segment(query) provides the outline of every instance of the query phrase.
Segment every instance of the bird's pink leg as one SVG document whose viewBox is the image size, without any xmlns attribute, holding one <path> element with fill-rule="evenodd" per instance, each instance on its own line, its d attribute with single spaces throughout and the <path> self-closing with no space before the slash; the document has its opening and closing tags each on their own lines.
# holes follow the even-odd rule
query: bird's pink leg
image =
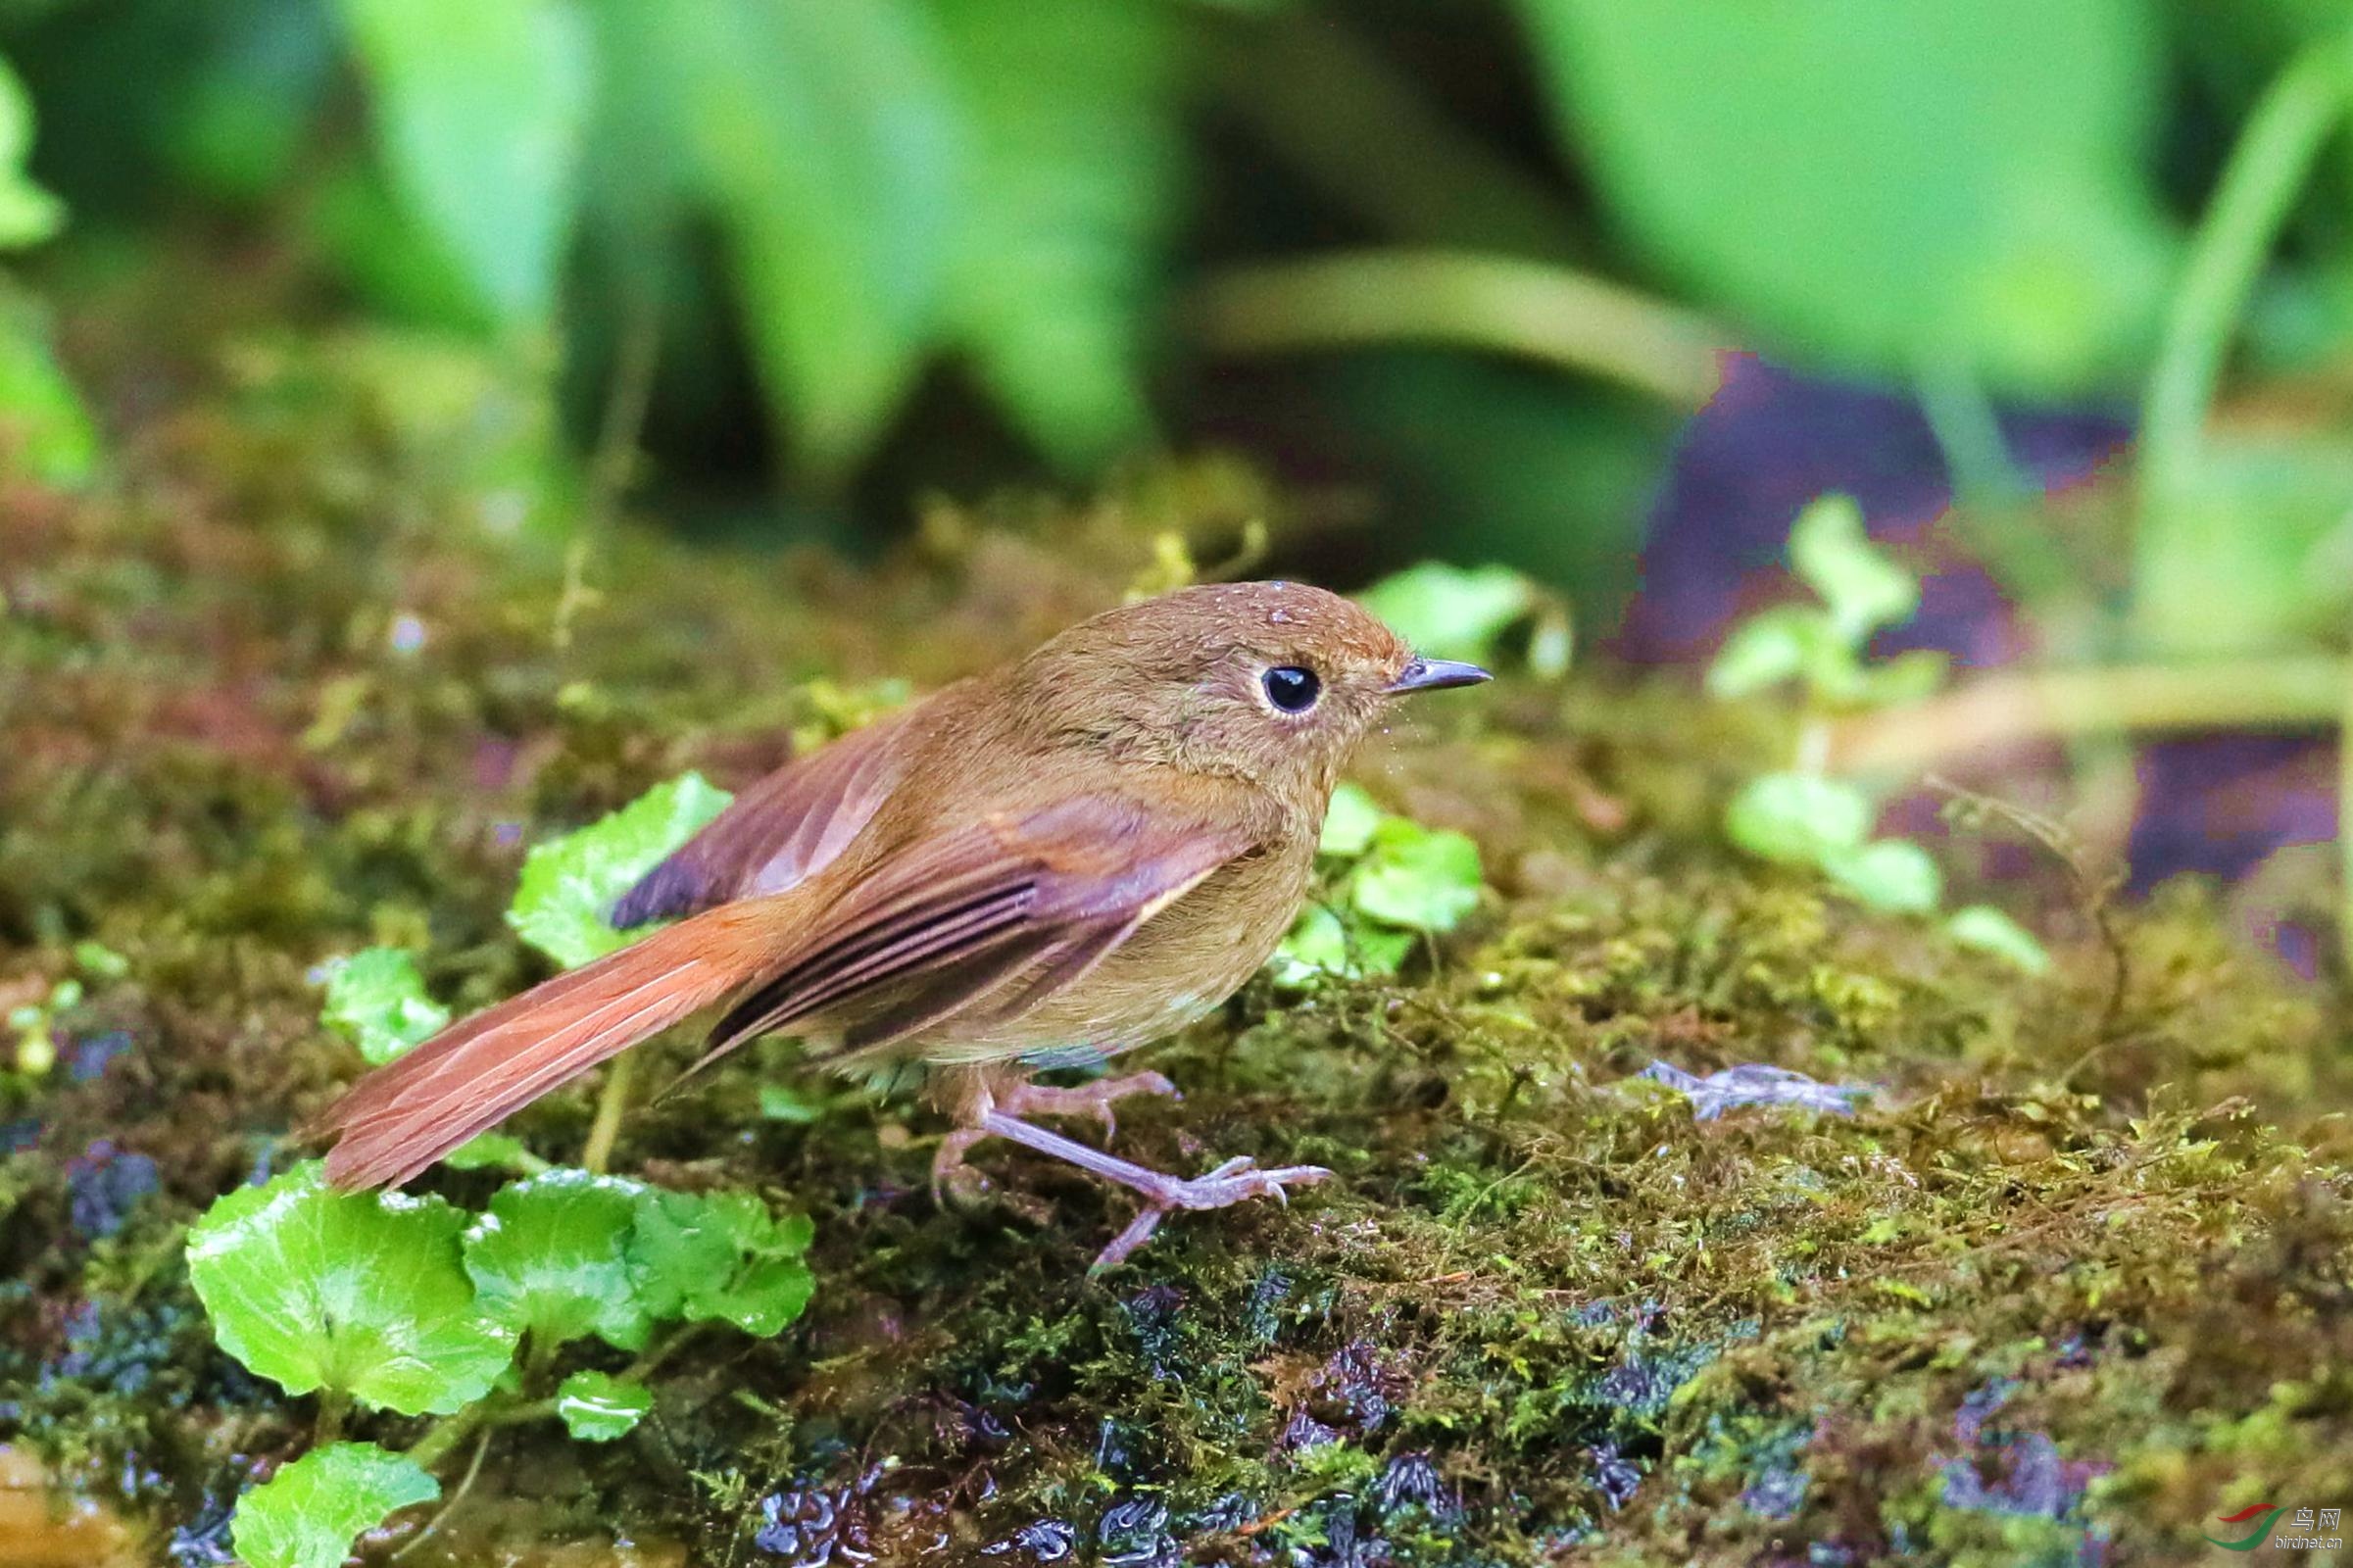
<svg viewBox="0 0 2353 1568">
<path fill-rule="evenodd" d="M 1117 1265 L 1150 1239 L 1163 1217 L 1177 1209 L 1212 1209 L 1265 1195 L 1287 1202 L 1287 1187 L 1314 1184 L 1332 1175 L 1323 1167 L 1299 1166 L 1261 1170 L 1247 1156 L 1232 1158 L 1201 1177 L 1180 1179 L 1113 1156 L 993 1109 L 983 1114 L 976 1130 L 984 1136 L 998 1136 L 1065 1160 L 1102 1178 L 1133 1189 L 1146 1199 L 1146 1208 L 1100 1253 L 1092 1268 L 1096 1273 Z"/>
<path fill-rule="evenodd" d="M 1199 1178 L 1178 1178 L 1120 1158 L 1020 1119 L 1021 1110 L 1050 1115 L 1096 1113 L 1110 1125 L 1109 1102 L 1133 1093 L 1176 1093 L 1163 1075 L 1146 1072 L 1073 1089 L 1058 1089 L 1019 1083 L 999 1089 L 976 1083 L 959 1107 L 961 1125 L 944 1141 L 934 1165 L 935 1194 L 962 1163 L 970 1148 L 987 1137 L 1000 1137 L 1060 1159 L 1141 1195 L 1147 1206 L 1095 1259 L 1096 1273 L 1117 1265 L 1147 1242 L 1166 1215 L 1179 1209 L 1213 1209 L 1264 1195 L 1287 1202 L 1287 1188 L 1323 1181 L 1332 1173 L 1321 1167 L 1299 1166 L 1261 1170 L 1248 1156 L 1231 1159 Z"/>
</svg>

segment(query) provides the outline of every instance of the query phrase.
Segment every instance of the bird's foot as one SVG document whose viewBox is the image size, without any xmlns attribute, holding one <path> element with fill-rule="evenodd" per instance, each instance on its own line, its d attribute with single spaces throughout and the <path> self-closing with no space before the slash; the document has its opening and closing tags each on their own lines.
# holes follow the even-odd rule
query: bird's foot
<svg viewBox="0 0 2353 1568">
<path fill-rule="evenodd" d="M 1250 1157 L 1234 1157 L 1202 1176 L 1184 1180 L 1152 1171 L 1152 1184 L 1132 1184 L 1147 1200 L 1146 1207 L 1099 1255 L 1090 1271 L 1099 1274 L 1118 1265 L 1149 1240 L 1166 1215 L 1178 1209 L 1214 1209 L 1258 1197 L 1271 1197 L 1287 1205 L 1289 1187 L 1311 1185 L 1331 1177 L 1329 1169 L 1308 1165 L 1260 1170 Z"/>
<path fill-rule="evenodd" d="M 1148 1242 L 1165 1216 L 1180 1209 L 1214 1209 L 1261 1196 L 1287 1202 L 1287 1189 L 1325 1180 L 1332 1173 L 1320 1167 L 1299 1166 L 1261 1170 L 1248 1157 L 1233 1158 L 1204 1175 L 1189 1179 L 1162 1173 L 1079 1143 L 992 1107 L 981 1109 L 942 1147 L 943 1160 L 953 1155 L 950 1171 L 978 1139 L 994 1135 L 1066 1161 L 1101 1178 L 1131 1189 L 1145 1200 L 1145 1208 L 1096 1259 L 1097 1273 L 1117 1265 Z"/>
</svg>

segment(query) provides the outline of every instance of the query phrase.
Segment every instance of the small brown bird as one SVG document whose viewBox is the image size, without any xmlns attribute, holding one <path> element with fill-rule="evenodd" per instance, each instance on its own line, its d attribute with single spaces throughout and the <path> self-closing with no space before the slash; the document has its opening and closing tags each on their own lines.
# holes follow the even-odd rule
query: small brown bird
<svg viewBox="0 0 2353 1568">
<path fill-rule="evenodd" d="M 1160 1174 L 1032 1124 L 1024 1114 L 1100 1116 L 1125 1094 L 1174 1092 L 1157 1072 L 1058 1089 L 1027 1082 L 1035 1067 L 1094 1064 L 1176 1031 L 1220 1004 L 1269 957 L 1306 895 L 1321 823 L 1342 765 L 1394 697 L 1487 680 L 1477 665 L 1419 658 L 1377 619 L 1347 600 L 1312 587 L 1278 582 L 1196 587 L 1094 616 L 1002 669 L 957 683 L 760 780 L 619 902 L 615 924 L 692 916 L 461 1022 L 357 1083 L 320 1120 L 339 1139 L 326 1160 L 330 1179 L 349 1189 L 405 1182 L 461 1143 L 630 1046 L 731 995 L 701 1063 L 769 1032 L 801 1036 L 811 1058 L 850 1071 L 918 1060 L 930 1068 L 929 1092 L 958 1122 L 935 1161 L 935 1186 L 956 1171 L 973 1144 L 995 1135 L 1061 1158 L 1140 1194 L 1146 1207 L 1098 1260 L 1104 1267 L 1128 1256 L 1171 1210 L 1213 1208 L 1327 1177 L 1317 1166 L 1261 1169 L 1240 1157 L 1191 1180 Z"/>
</svg>

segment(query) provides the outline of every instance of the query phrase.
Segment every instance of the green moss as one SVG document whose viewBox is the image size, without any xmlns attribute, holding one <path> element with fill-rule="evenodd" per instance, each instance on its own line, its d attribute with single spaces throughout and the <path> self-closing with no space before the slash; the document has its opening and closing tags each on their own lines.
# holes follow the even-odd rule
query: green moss
<svg viewBox="0 0 2353 1568">
<path fill-rule="evenodd" d="M 1860 1560 L 1896 1551 L 1938 1562 L 2205 1559 L 2200 1525 L 2261 1496 L 2332 1506 L 2353 1494 L 2353 1330 L 2342 1003 L 2287 984 L 2230 939 L 2209 889 L 2176 887 L 2123 917 L 2131 983 L 2109 1016 L 2110 957 L 2088 937 L 2061 940 L 2046 982 L 1730 855 L 1712 826 L 1729 785 L 1770 752 L 1771 721 L 1672 688 L 1508 683 L 1422 722 L 1363 773 L 1382 805 L 1477 837 L 1497 896 L 1402 976 L 1288 995 L 1263 982 L 1153 1058 L 1188 1097 L 1122 1115 L 1121 1150 L 1179 1168 L 1231 1152 L 1330 1164 L 1340 1177 L 1294 1201 L 1185 1219 L 1101 1283 L 1085 1273 L 1124 1200 L 999 1146 L 978 1156 L 996 1187 L 969 1207 L 935 1208 L 926 1187 L 936 1118 L 906 1102 L 789 1079 L 790 1049 L 763 1046 L 631 1120 L 620 1162 L 681 1187 L 752 1186 L 817 1220 L 809 1314 L 776 1343 L 698 1342 L 660 1368 L 653 1413 L 623 1440 L 589 1450 L 537 1428 L 504 1433 L 465 1510 L 418 1557 L 619 1528 L 727 1561 L 948 1543 L 958 1557 L 1006 1542 L 1268 1563 L 1387 1552 L 1407 1562 Z M 1010 652 L 1159 569 L 1153 535 L 1186 527 L 1205 560 L 1265 501 L 1228 468 L 1161 471 L 1085 509 L 1011 500 L 929 519 L 922 544 L 873 571 L 704 553 L 623 528 L 569 578 L 561 553 L 492 535 L 470 466 L 419 425 L 249 390 L 200 416 L 109 500 L 0 505 L 0 988 L 50 989 L 93 938 L 127 960 L 59 1019 L 60 1067 L 0 1100 L 0 1425 L 90 1494 L 168 1526 L 198 1519 L 261 1458 L 298 1450 L 310 1421 L 210 1349 L 178 1260 L 177 1230 L 219 1192 L 299 1153 L 286 1133 L 359 1067 L 351 1048 L 318 1028 L 316 963 L 374 943 L 416 951 L 434 996 L 476 1006 L 545 972 L 500 923 L 524 844 L 593 817 L 689 765 L 739 786 L 875 680 L 933 682 Z M 1653 1059 L 1698 1073 L 1753 1061 L 1876 1090 L 1850 1118 L 1752 1108 L 1699 1122 L 1683 1097 L 1634 1077 Z M 511 1129 L 545 1156 L 573 1155 L 589 1115 L 577 1092 L 526 1112 Z M 762 1115 L 761 1075 L 797 1082 L 814 1119 Z M 444 1170 L 431 1180 L 477 1207 L 498 1178 Z M 119 1167 L 152 1159 L 152 1193 Z"/>
</svg>

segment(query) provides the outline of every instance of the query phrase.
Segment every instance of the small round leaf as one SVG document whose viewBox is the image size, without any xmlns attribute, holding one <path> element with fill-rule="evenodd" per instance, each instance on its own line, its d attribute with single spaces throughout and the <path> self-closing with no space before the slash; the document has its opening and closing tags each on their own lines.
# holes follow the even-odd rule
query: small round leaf
<svg viewBox="0 0 2353 1568">
<path fill-rule="evenodd" d="M 1904 839 L 1884 839 L 1830 857 L 1822 865 L 1832 879 L 1872 908 L 1898 913 L 1925 913 L 1935 909 L 1943 895 L 1940 869 L 1923 848 Z"/>
<path fill-rule="evenodd" d="M 2028 974 L 2040 975 L 2049 971 L 2053 960 L 2041 943 L 2009 915 L 1989 905 L 1972 905 L 1955 911 L 1945 923 L 1947 934 L 1960 945 L 2006 959 Z"/>
<path fill-rule="evenodd" d="M 1867 799 L 1851 785 L 1812 774 L 1777 773 L 1759 776 L 1745 784 L 1727 808 L 1724 826 L 1735 844 L 1751 855 L 1779 864 L 1823 865 L 1836 855 L 1860 847 L 1870 827 L 1873 811 Z"/>
<path fill-rule="evenodd" d="M 280 1468 L 269 1481 L 239 1497 L 231 1522 L 231 1543 L 239 1560 L 251 1568 L 340 1568 L 360 1536 L 400 1508 L 438 1498 L 440 1484 L 411 1459 L 367 1443 L 338 1443 L 318 1449 Z"/>
<path fill-rule="evenodd" d="M 653 1395 L 643 1385 L 596 1371 L 581 1370 L 564 1379 L 556 1396 L 557 1414 L 574 1439 L 591 1442 L 611 1442 L 628 1434 L 653 1407 Z"/>
</svg>

